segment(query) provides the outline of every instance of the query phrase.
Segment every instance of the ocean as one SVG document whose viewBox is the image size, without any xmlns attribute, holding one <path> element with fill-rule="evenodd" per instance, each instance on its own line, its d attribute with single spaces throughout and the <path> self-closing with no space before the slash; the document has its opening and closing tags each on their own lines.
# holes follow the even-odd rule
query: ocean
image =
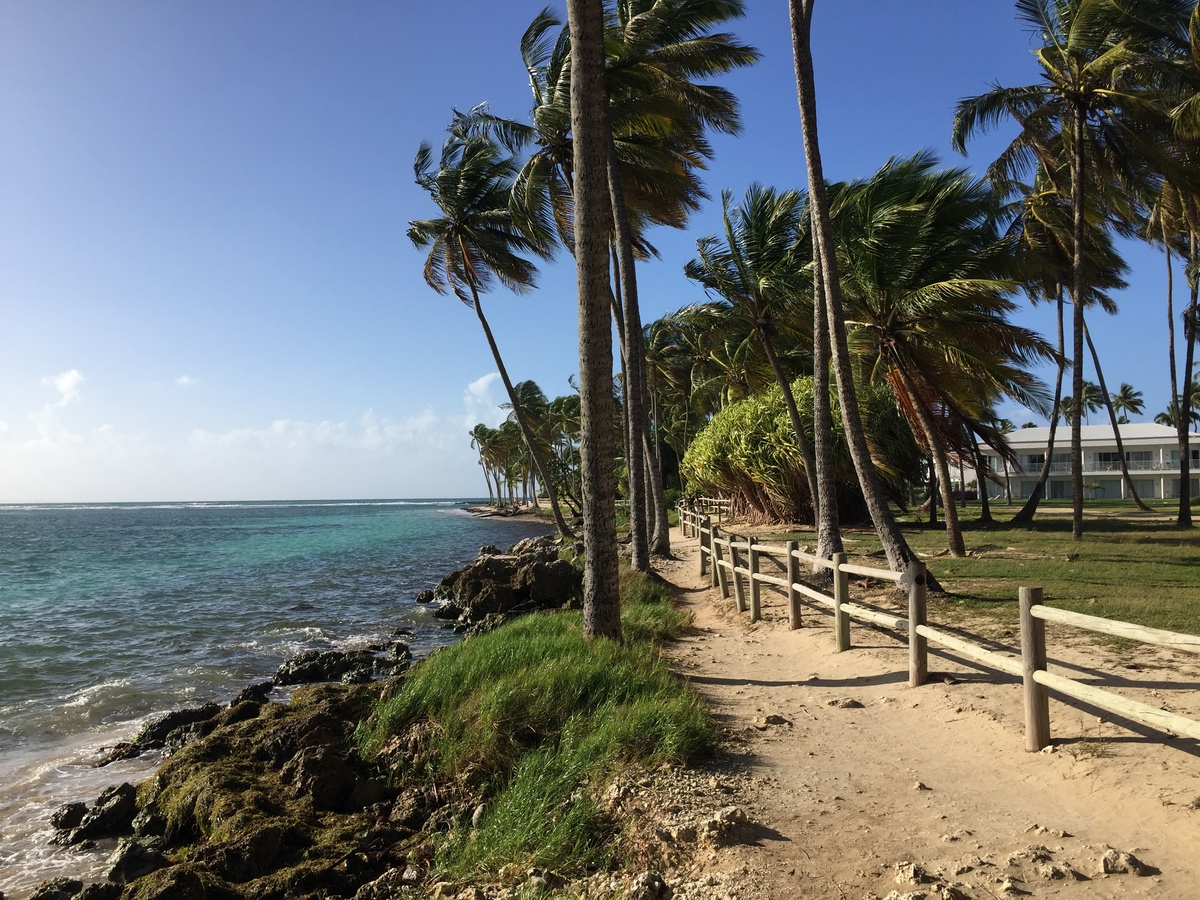
<svg viewBox="0 0 1200 900">
<path fill-rule="evenodd" d="M 145 719 L 175 708 L 211 701 L 228 702 L 241 687 L 269 678 L 284 659 L 305 648 L 357 648 L 407 627 L 416 656 L 456 639 L 414 596 L 475 556 L 482 545 L 504 546 L 551 529 L 544 525 L 467 515 L 462 500 L 362 501 L 0 506 L 0 889 L 9 900 L 19 900 L 43 880 L 64 875 L 97 879 L 105 870 L 106 848 L 88 853 L 51 847 L 49 817 L 61 803 L 92 800 L 107 785 L 146 778 L 157 760 L 149 757 L 94 769 L 98 750 L 131 737 Z"/>
</svg>

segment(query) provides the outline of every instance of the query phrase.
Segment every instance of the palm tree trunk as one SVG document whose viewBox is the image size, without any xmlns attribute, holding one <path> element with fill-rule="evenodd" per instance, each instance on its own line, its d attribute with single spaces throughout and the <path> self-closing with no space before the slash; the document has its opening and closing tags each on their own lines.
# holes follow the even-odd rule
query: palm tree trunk
<svg viewBox="0 0 1200 900">
<path fill-rule="evenodd" d="M 478 293 L 473 284 L 470 284 L 474 307 L 501 377 L 528 451 L 547 488 L 553 516 L 560 534 L 565 537 L 573 537 L 573 533 L 563 518 L 550 480 L 521 406 L 504 364 L 488 322 L 483 312 Z"/>
<path fill-rule="evenodd" d="M 940 485 L 949 553 L 955 557 L 964 557 L 966 553 L 953 494 L 953 486 L 945 446 L 929 412 L 909 376 L 902 367 L 897 367 L 896 371 L 899 377 L 902 389 L 908 398 L 908 404 L 916 416 L 933 464 L 936 468 Z"/>
<path fill-rule="evenodd" d="M 1104 399 L 1114 433 L 1122 476 L 1129 491 L 1135 506 L 1141 511 L 1150 512 L 1150 508 L 1144 503 L 1138 494 L 1130 476 L 1116 414 L 1106 386 L 1097 352 L 1085 322 L 1084 327 L 1084 335 L 1096 370 L 1099 387 Z"/>
<path fill-rule="evenodd" d="M 1064 333 L 1063 298 L 1063 288 L 1059 285 L 1056 299 L 1057 313 L 1057 348 L 1059 359 L 1056 376 L 1052 415 L 1050 421 L 1047 447 L 1039 479 L 1031 495 L 1021 509 L 1011 520 L 1011 524 L 1028 524 L 1032 522 L 1038 506 L 1045 493 L 1051 468 L 1058 417 L 1057 411 L 1062 397 L 1062 383 L 1066 360 L 1064 353 L 1065 337 Z"/>
<path fill-rule="evenodd" d="M 1177 406 L 1177 439 L 1180 450 L 1180 467 L 1179 506 L 1176 523 L 1178 527 L 1189 528 L 1193 526 L 1191 510 L 1190 453 L 1190 430 L 1194 383 L 1193 373 L 1196 339 L 1196 322 L 1200 274 L 1193 272 L 1188 279 L 1190 291 L 1189 303 L 1184 318 L 1185 350 L 1184 383 Z M 1194 266 L 1198 260 L 1197 234 L 1194 230 L 1189 233 L 1189 256 Z"/>
<path fill-rule="evenodd" d="M 976 450 L 974 457 L 974 465 L 977 487 L 977 494 L 980 504 L 980 513 L 977 521 L 982 525 L 989 526 L 994 524 L 994 520 L 991 514 L 987 475 L 988 469 L 984 462 L 984 456 Z"/>
<path fill-rule="evenodd" d="M 816 525 L 819 497 L 816 476 L 816 464 L 812 448 L 806 436 L 793 393 L 776 355 L 771 339 L 765 334 L 759 334 L 760 339 L 778 384 L 781 390 L 805 469 L 806 480 L 808 484 L 810 504 L 813 514 L 813 524 Z"/>
<path fill-rule="evenodd" d="M 610 128 L 607 120 L 603 38 L 604 0 L 567 0 L 571 55 L 571 109 L 573 140 L 576 255 L 579 313 L 581 425 L 581 475 L 584 505 L 584 635 L 589 639 L 602 638 L 621 639 L 619 580 L 615 517 L 611 315 L 609 311 L 608 256 L 608 201 L 607 152 Z"/>
<path fill-rule="evenodd" d="M 1073 306 L 1072 393 L 1074 399 L 1071 414 L 1072 539 L 1083 540 L 1083 488 L 1081 422 L 1083 387 L 1084 306 L 1086 301 L 1085 260 L 1085 235 L 1086 224 L 1084 204 L 1084 147 L 1085 110 L 1078 104 L 1072 104 L 1072 123 L 1074 142 L 1072 150 L 1072 197 L 1074 229 L 1072 302 Z"/>
<path fill-rule="evenodd" d="M 660 479 L 651 478 L 647 497 L 644 483 L 639 485 L 636 498 L 632 490 L 633 483 L 646 467 L 646 456 L 650 443 L 646 379 L 645 347 L 638 295 L 632 234 L 617 162 L 616 148 L 610 131 L 608 145 L 608 179 L 615 240 L 620 268 L 622 308 L 622 342 L 627 363 L 625 390 L 632 430 L 627 461 L 631 475 L 631 509 L 636 505 L 639 511 L 641 550 L 644 555 L 644 567 L 638 567 L 636 554 L 633 567 L 645 571 L 650 571 L 648 548 L 661 555 L 670 554 L 669 533 L 665 517 L 655 513 L 651 518 L 644 513 L 647 508 L 655 510 L 665 507 L 665 498 Z M 646 547 L 648 524 L 653 524 L 654 532 Z"/>
<path fill-rule="evenodd" d="M 821 162 L 816 115 L 815 88 L 811 52 L 811 17 L 815 0 L 789 0 L 789 6 L 803 142 L 806 158 L 812 228 L 818 239 L 831 339 L 831 349 L 845 433 L 862 492 L 884 552 L 893 571 L 904 571 L 915 557 L 904 538 L 888 506 L 877 477 L 864 431 L 853 380 L 852 363 L 847 345 L 844 313 L 833 240 L 828 200 Z M 929 585 L 933 589 L 936 583 L 930 576 Z"/>
<path fill-rule="evenodd" d="M 607 172 L 614 227 L 612 258 L 613 307 L 620 347 L 624 394 L 622 410 L 628 504 L 628 516 L 632 569 L 644 572 L 650 572 L 647 519 L 646 515 L 643 449 L 637 420 L 639 405 L 636 400 L 640 395 L 634 355 L 636 351 L 628 337 L 630 293 L 636 298 L 636 284 L 633 280 L 633 265 L 627 213 L 621 196 L 619 175 L 615 170 L 614 156 L 615 152 L 610 134 Z"/>
<path fill-rule="evenodd" d="M 830 560 L 833 554 L 843 552 L 837 494 L 836 471 L 833 452 L 833 426 L 829 382 L 830 349 L 828 319 L 824 293 L 824 286 L 819 263 L 820 256 L 814 247 L 814 313 L 813 374 L 814 452 L 818 497 L 816 513 L 816 557 Z M 823 568 L 822 573 L 832 579 L 832 570 Z"/>
</svg>

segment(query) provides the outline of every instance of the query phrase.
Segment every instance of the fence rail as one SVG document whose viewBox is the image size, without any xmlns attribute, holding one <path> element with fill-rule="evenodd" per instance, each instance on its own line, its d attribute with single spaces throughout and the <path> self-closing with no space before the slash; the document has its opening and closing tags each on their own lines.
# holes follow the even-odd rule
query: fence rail
<svg viewBox="0 0 1200 900">
<path fill-rule="evenodd" d="M 739 612 L 749 611 L 751 623 L 761 618 L 763 584 L 780 591 L 787 597 L 790 628 L 802 628 L 802 605 L 819 606 L 832 611 L 836 652 L 851 649 L 850 621 L 855 620 L 906 634 L 909 651 L 909 686 L 917 687 L 928 679 L 928 644 L 944 647 L 991 669 L 1022 679 L 1027 750 L 1039 751 L 1050 743 L 1049 690 L 1149 726 L 1200 740 L 1200 722 L 1048 671 L 1044 622 L 1049 621 L 1200 655 L 1200 636 L 1184 634 L 1043 606 L 1041 587 L 1020 587 L 1021 656 L 996 651 L 928 624 L 926 617 L 926 564 L 916 559 L 902 572 L 848 563 L 846 553 L 823 558 L 801 551 L 796 541 L 779 544 L 761 542 L 754 537 L 722 532 L 709 513 L 728 511 L 728 502 L 703 499 L 677 507 L 682 534 L 699 539 L 699 574 L 708 576 L 725 599 L 732 595 Z M 902 586 L 908 597 L 908 617 L 849 598 L 851 576 Z M 831 594 L 800 580 L 800 565 L 832 573 Z M 761 571 L 765 560 L 773 564 L 783 577 Z"/>
</svg>

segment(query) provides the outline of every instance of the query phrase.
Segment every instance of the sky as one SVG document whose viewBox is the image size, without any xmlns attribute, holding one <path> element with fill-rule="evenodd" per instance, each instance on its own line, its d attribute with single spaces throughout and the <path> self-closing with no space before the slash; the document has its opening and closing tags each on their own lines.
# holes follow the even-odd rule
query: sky
<svg viewBox="0 0 1200 900">
<path fill-rule="evenodd" d="M 300 0 L 0 0 L 0 503 L 434 497 L 477 496 L 486 491 L 468 433 L 477 422 L 502 422 L 503 390 L 475 314 L 454 298 L 436 295 L 422 280 L 423 255 L 405 236 L 408 221 L 435 215 L 429 198 L 413 182 L 412 160 L 422 140 L 439 146 L 452 111 L 486 101 L 502 116 L 526 118 L 531 102 L 517 43 L 544 1 Z M 868 177 L 890 158 L 931 148 L 946 163 L 982 173 L 1013 133 L 1003 129 L 972 142 L 966 159 L 950 150 L 954 102 L 990 87 L 1036 82 L 1033 36 L 1016 19 L 1012 0 L 824 0 L 816 9 L 813 37 L 823 161 L 829 181 Z M 764 54 L 759 65 L 721 79 L 742 100 L 743 133 L 713 138 L 715 157 L 704 179 L 712 199 L 684 231 L 651 234 L 663 258 L 638 267 L 645 321 L 706 298 L 681 272 L 699 237 L 718 230 L 721 189 L 739 195 L 754 181 L 781 188 L 806 187 L 785 2 L 749 0 L 747 16 L 729 28 Z M 482 300 L 513 380 L 535 379 L 549 397 L 569 392 L 578 357 L 574 264 L 566 256 L 542 267 L 537 291 L 517 297 L 498 288 Z M 1133 245 L 1125 253 L 1133 271 L 1116 317 L 1090 322 L 1111 391 L 1125 380 L 1144 392 L 1148 418 L 1168 404 L 1163 254 Z M 1053 337 L 1052 312 L 1023 306 L 1016 320 Z M 1001 410 L 1016 422 L 1044 420 L 1018 407 Z"/>
</svg>

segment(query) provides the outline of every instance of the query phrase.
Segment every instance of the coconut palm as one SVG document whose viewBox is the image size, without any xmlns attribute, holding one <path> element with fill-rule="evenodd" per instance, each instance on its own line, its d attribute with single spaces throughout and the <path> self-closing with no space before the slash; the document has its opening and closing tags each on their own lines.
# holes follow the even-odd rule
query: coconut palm
<svg viewBox="0 0 1200 900">
<path fill-rule="evenodd" d="M 776 321 L 796 304 L 802 288 L 800 260 L 796 252 L 801 219 L 802 199 L 797 191 L 778 192 L 755 183 L 748 188 L 740 204 L 734 207 L 732 193 L 722 192 L 724 238 L 710 235 L 697 240 L 698 257 L 684 265 L 687 276 L 741 309 L 749 318 L 754 335 L 762 345 L 785 403 L 804 465 L 814 517 L 819 500 L 813 451 L 790 388 L 791 375 L 784 372 L 775 350 Z"/>
<path fill-rule="evenodd" d="M 888 382 L 938 474 L 950 553 L 959 557 L 966 553 L 952 492 L 949 456 L 974 464 L 976 433 L 998 439 L 990 423 L 994 401 L 1003 396 L 1034 407 L 1045 402 L 1045 389 L 1026 367 L 1054 356 L 1051 346 L 1034 333 L 1006 320 L 1016 306 L 1008 296 L 1016 290 L 1014 243 L 997 232 L 995 198 L 988 184 L 959 169 L 938 169 L 931 153 L 920 153 L 908 159 L 892 159 L 872 178 L 831 188 L 850 343 L 858 352 L 868 378 Z M 1003 451 L 1002 438 L 991 443 Z"/>
<path fill-rule="evenodd" d="M 570 103 L 574 169 L 573 212 L 579 307 L 581 427 L 581 476 L 584 506 L 584 632 L 586 637 L 620 639 L 621 627 L 615 508 L 612 369 L 613 365 L 608 273 L 609 246 L 608 161 L 609 134 L 604 81 L 604 10 L 601 0 L 568 0 L 567 5 L 572 53 L 570 63 Z"/>
<path fill-rule="evenodd" d="M 981 96 L 959 101 L 952 135 L 956 148 L 965 153 L 966 138 L 1010 116 L 1020 124 L 1020 133 L 990 169 L 1006 181 L 1038 160 L 1047 170 L 1056 171 L 1064 150 L 1067 164 L 1053 184 L 1062 200 L 1069 203 L 1073 217 L 1073 269 L 1070 292 L 1073 300 L 1072 395 L 1081 397 L 1084 356 L 1084 308 L 1090 297 L 1085 258 L 1089 185 L 1125 179 L 1137 181 L 1137 161 L 1147 154 L 1130 150 L 1138 135 L 1127 126 L 1128 110 L 1136 110 L 1148 102 L 1151 92 L 1132 76 L 1139 74 L 1139 63 L 1160 55 L 1189 6 L 1182 0 L 1145 0 L 1134 7 L 1109 0 L 1017 0 L 1018 15 L 1044 42 L 1035 52 L 1041 68 L 1042 82 L 1018 88 L 997 87 Z M 1082 539 L 1083 488 L 1080 404 L 1076 403 L 1071 417 L 1072 449 L 1073 538 Z"/>
<path fill-rule="evenodd" d="M 890 567 L 896 571 L 906 570 L 915 557 L 904 538 L 889 508 L 874 468 L 853 381 L 852 362 L 846 340 L 844 307 L 830 216 L 830 206 L 820 152 L 816 113 L 816 100 L 811 48 L 811 21 L 815 0 L 789 0 L 789 11 L 803 144 L 806 158 L 812 238 L 827 311 L 831 355 L 844 427 L 855 469 L 864 498 Z M 823 464 L 817 475 L 819 480 L 833 477 Z M 936 581 L 930 578 L 930 587 L 936 586 Z"/>
<path fill-rule="evenodd" d="M 1119 415 L 1118 422 L 1126 425 L 1129 421 L 1129 415 L 1142 415 L 1144 407 L 1143 395 L 1141 391 L 1136 390 L 1128 383 L 1122 382 L 1117 392 L 1110 394 L 1110 400 L 1113 408 Z"/>
<path fill-rule="evenodd" d="M 564 536 L 572 534 L 563 518 L 541 456 L 536 449 L 534 436 L 526 423 L 513 386 L 480 301 L 480 294 L 497 281 L 517 293 L 530 289 L 537 273 L 534 264 L 519 254 L 537 249 L 515 225 L 509 211 L 509 193 L 517 168 L 486 136 L 462 138 L 452 134 L 445 142 L 435 167 L 431 146 L 422 144 L 414 161 L 414 171 L 418 185 L 427 190 L 443 215 L 439 218 L 411 221 L 407 234 L 418 248 L 430 248 L 423 274 L 427 283 L 440 294 L 452 293 L 476 312 L 531 456 L 548 491 L 557 528 Z"/>
</svg>

